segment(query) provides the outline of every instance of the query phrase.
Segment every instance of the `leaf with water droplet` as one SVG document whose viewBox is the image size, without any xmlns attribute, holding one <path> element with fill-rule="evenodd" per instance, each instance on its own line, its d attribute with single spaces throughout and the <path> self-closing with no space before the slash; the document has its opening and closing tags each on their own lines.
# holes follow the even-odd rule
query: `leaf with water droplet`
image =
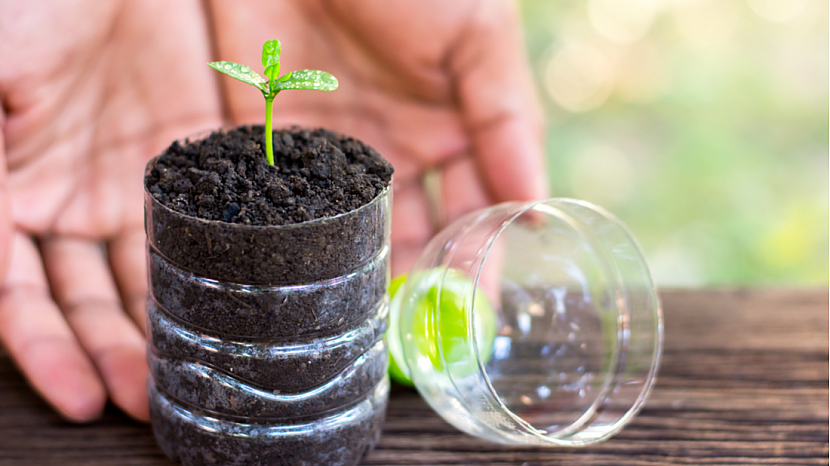
<svg viewBox="0 0 830 466">
<path fill-rule="evenodd" d="M 262 64 L 264 68 L 266 68 L 280 64 L 281 44 L 279 40 L 268 40 L 263 44 L 262 55 Z"/>
<path fill-rule="evenodd" d="M 231 77 L 256 87 L 264 92 L 265 88 L 263 84 L 267 81 L 264 78 L 252 70 L 247 66 L 225 61 L 207 63 L 208 66 Z"/>
<path fill-rule="evenodd" d="M 278 78 L 280 71 L 280 64 L 281 44 L 279 40 L 270 40 L 263 43 L 262 56 L 262 64 L 265 69 L 265 74 L 269 81 L 269 88 L 273 90 L 275 80 Z"/>
<path fill-rule="evenodd" d="M 337 79 L 329 73 L 317 70 L 298 70 L 286 75 L 289 78 L 281 77 L 275 84 L 274 90 L 305 89 L 329 91 L 336 90 L 339 84 Z"/>
</svg>

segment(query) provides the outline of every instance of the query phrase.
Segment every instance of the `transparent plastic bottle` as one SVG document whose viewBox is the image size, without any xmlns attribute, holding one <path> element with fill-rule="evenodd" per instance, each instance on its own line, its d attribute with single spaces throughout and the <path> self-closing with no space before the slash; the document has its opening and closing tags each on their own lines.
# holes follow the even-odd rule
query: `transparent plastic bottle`
<svg viewBox="0 0 830 466">
<path fill-rule="evenodd" d="M 157 441 L 168 456 L 187 465 L 356 465 L 378 440 L 389 394 L 388 353 L 383 335 L 387 328 L 391 191 L 389 187 L 366 206 L 338 216 L 285 226 L 262 227 L 203 220 L 172 211 L 145 190 L 145 208 L 150 294 L 148 306 L 148 359 L 151 375 L 148 381 L 151 420 Z"/>
<path fill-rule="evenodd" d="M 600 441 L 619 431 L 639 411 L 655 379 L 662 347 L 662 320 L 659 300 L 641 251 L 627 229 L 609 212 L 587 203 L 563 198 L 529 203 L 507 203 L 467 215 L 443 230 L 428 244 L 403 286 L 392 299 L 389 344 L 394 359 L 434 410 L 456 428 L 475 436 L 503 444 L 524 445 L 580 446 Z"/>
</svg>

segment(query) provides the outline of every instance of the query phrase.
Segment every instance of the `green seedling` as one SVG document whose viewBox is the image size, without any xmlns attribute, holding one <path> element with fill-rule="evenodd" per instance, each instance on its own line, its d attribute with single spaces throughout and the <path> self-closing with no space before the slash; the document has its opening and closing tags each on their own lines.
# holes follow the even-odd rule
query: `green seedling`
<svg viewBox="0 0 830 466">
<path fill-rule="evenodd" d="M 280 66 L 281 44 L 279 40 L 270 40 L 263 43 L 262 56 L 265 78 L 252 70 L 247 66 L 231 62 L 223 61 L 207 63 L 210 67 L 240 81 L 251 85 L 260 90 L 266 101 L 265 141 L 266 149 L 266 157 L 269 165 L 274 165 L 272 136 L 272 106 L 274 98 L 281 90 L 304 89 L 330 91 L 334 90 L 339 86 L 336 78 L 330 74 L 319 70 L 302 70 L 290 72 L 280 76 Z"/>
</svg>

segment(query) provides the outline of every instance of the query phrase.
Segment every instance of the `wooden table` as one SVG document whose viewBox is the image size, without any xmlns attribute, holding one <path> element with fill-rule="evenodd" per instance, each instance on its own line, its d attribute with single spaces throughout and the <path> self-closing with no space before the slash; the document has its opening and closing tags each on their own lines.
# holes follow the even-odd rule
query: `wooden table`
<svg viewBox="0 0 830 466">
<path fill-rule="evenodd" d="M 724 291 L 672 291 L 663 293 L 666 339 L 664 358 L 656 387 L 640 415 L 615 438 L 598 445 L 581 449 L 512 448 L 488 443 L 458 432 L 432 413 L 415 392 L 397 387 L 392 393 L 386 426 L 379 446 L 363 463 L 369 465 L 649 465 L 678 464 L 713 465 L 764 464 L 789 465 L 828 464 L 828 289 L 791 291 L 732 290 Z M 149 427 L 132 422 L 110 407 L 101 421 L 82 426 L 65 423 L 31 392 L 6 355 L 0 355 L 0 466 L 11 465 L 172 465 L 155 445 Z"/>
</svg>

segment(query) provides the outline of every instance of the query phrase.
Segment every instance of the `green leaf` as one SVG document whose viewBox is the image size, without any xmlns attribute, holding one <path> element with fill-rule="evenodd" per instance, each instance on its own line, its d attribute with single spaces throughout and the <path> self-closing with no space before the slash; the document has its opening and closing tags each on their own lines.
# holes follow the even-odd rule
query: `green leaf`
<svg viewBox="0 0 830 466">
<path fill-rule="evenodd" d="M 225 61 L 207 63 L 210 67 L 231 77 L 256 87 L 264 92 L 265 90 L 264 84 L 266 80 L 247 66 Z"/>
<path fill-rule="evenodd" d="M 276 80 L 279 75 L 280 70 L 280 66 L 279 64 L 272 66 L 265 69 L 265 74 L 268 79 L 269 85 L 269 89 L 273 94 L 274 88 L 274 84 Z"/>
<path fill-rule="evenodd" d="M 270 40 L 263 43 L 262 56 L 262 64 L 264 68 L 268 68 L 280 64 L 281 44 L 279 40 Z"/>
<path fill-rule="evenodd" d="M 307 89 L 329 91 L 337 89 L 339 83 L 335 77 L 328 73 L 317 70 L 298 70 L 286 75 L 288 78 L 284 80 L 285 76 L 279 79 L 272 90 L 279 91 L 293 89 Z"/>
<path fill-rule="evenodd" d="M 262 63 L 265 68 L 265 74 L 269 81 L 269 90 L 272 95 L 274 91 L 274 81 L 278 78 L 280 71 L 280 65 L 281 43 L 277 40 L 270 40 L 263 43 L 262 56 Z"/>
</svg>

